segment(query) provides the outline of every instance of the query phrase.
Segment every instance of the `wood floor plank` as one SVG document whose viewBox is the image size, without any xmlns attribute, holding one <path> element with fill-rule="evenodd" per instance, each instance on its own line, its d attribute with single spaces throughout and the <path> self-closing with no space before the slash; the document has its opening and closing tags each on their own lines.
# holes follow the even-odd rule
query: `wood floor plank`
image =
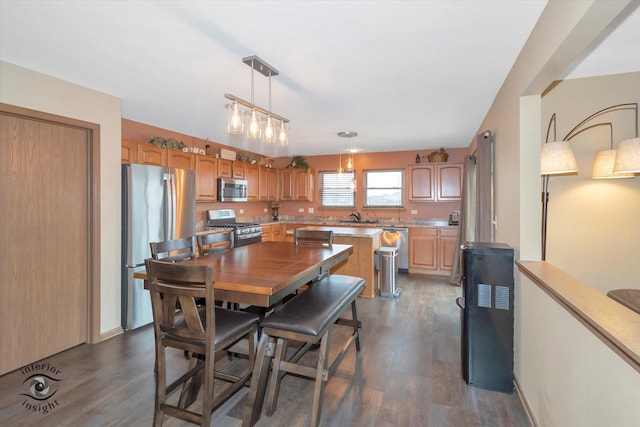
<svg viewBox="0 0 640 427">
<path fill-rule="evenodd" d="M 469 426 L 526 427 L 531 426 L 518 396 L 470 387 L 462 380 L 460 362 L 460 312 L 454 301 L 461 289 L 447 283 L 446 278 L 401 274 L 399 278 L 400 298 L 359 299 L 359 312 L 363 325 L 362 352 L 349 351 L 326 386 L 321 418 L 321 426 L 388 427 L 465 427 Z M 61 372 L 54 398 L 57 404 L 45 414 L 25 408 L 25 374 L 18 370 L 0 377 L 0 426 L 148 426 L 152 424 L 154 387 L 153 374 L 154 355 L 153 330 L 146 326 L 96 345 L 82 345 L 42 360 Z M 289 375 L 283 378 L 277 410 L 272 417 L 262 416 L 256 427 L 295 427 L 309 425 L 313 391 L 313 382 Z M 247 396 L 245 388 L 214 413 L 211 426 L 240 427 Z M 176 351 L 170 354 L 168 365 L 180 368 L 186 364 L 183 353 Z M 333 344 L 348 336 L 348 328 L 335 328 L 331 331 Z M 181 427 L 191 424 L 165 417 L 165 426 Z M 219 363 L 230 363 L 232 368 L 241 369 L 240 358 L 230 362 L 224 357 Z M 314 355 L 310 352 L 302 359 L 310 363 Z"/>
</svg>

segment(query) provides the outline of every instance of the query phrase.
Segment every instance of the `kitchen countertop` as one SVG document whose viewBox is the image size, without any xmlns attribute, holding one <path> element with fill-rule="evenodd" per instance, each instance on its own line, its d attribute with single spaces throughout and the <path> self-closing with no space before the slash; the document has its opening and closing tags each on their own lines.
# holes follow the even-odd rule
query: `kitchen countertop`
<svg viewBox="0 0 640 427">
<path fill-rule="evenodd" d="M 371 238 L 376 236 L 382 233 L 382 229 L 375 228 L 353 227 L 349 227 L 315 226 L 307 226 L 300 229 L 308 230 L 321 231 L 333 231 L 334 236 L 350 237 L 361 238 Z M 293 234 L 293 230 L 288 230 L 286 234 Z"/>
<path fill-rule="evenodd" d="M 460 227 L 449 225 L 447 220 L 426 220 L 419 223 L 405 223 L 400 221 L 392 223 L 386 222 L 344 222 L 338 221 L 288 220 L 286 221 L 274 221 L 261 223 L 261 225 L 294 224 L 300 225 L 317 226 L 365 228 L 389 228 L 396 227 L 419 228 L 439 228 L 454 229 L 456 230 Z"/>
</svg>

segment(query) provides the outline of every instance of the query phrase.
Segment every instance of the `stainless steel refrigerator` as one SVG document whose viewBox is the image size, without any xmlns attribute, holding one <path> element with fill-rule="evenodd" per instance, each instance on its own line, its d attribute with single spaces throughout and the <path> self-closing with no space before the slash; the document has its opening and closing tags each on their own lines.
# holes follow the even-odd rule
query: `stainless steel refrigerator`
<svg viewBox="0 0 640 427">
<path fill-rule="evenodd" d="M 144 261 L 151 256 L 149 242 L 189 237 L 195 234 L 195 171 L 189 170 L 134 164 L 123 164 L 122 169 L 122 258 L 121 281 L 122 288 L 121 297 L 122 306 L 121 323 L 124 330 L 134 329 L 152 322 L 152 313 L 149 293 L 144 289 L 142 280 L 133 278 L 134 271 L 144 271 Z"/>
</svg>

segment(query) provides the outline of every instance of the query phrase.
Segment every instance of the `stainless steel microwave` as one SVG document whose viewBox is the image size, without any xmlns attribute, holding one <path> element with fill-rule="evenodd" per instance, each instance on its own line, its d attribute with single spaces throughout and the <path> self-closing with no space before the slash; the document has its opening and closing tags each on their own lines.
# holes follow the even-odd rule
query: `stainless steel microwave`
<svg viewBox="0 0 640 427">
<path fill-rule="evenodd" d="M 247 202 L 247 181 L 245 180 L 229 178 L 218 178 L 218 200 L 222 202 Z"/>
</svg>

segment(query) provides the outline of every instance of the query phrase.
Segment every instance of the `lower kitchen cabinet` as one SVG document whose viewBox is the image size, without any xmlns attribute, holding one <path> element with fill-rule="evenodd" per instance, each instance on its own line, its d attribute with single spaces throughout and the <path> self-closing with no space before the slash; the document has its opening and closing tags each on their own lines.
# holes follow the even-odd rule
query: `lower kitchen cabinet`
<svg viewBox="0 0 640 427">
<path fill-rule="evenodd" d="M 285 233 L 284 231 L 285 225 L 283 224 L 270 224 L 262 226 L 262 242 L 273 241 L 282 241 Z"/>
<path fill-rule="evenodd" d="M 451 273 L 457 240 L 458 229 L 434 227 L 432 228 L 411 228 L 409 242 L 409 273 L 416 273 L 433 275 L 446 276 Z"/>
</svg>

